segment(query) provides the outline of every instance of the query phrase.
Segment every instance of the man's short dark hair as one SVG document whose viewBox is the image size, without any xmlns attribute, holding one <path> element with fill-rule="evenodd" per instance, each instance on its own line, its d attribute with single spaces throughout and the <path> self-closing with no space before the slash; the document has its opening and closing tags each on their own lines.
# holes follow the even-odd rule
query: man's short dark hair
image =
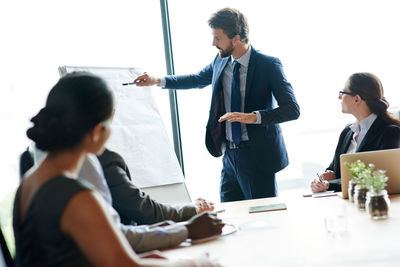
<svg viewBox="0 0 400 267">
<path fill-rule="evenodd" d="M 236 9 L 232 8 L 224 8 L 219 10 L 215 13 L 211 15 L 210 19 L 208 21 L 209 26 L 213 29 L 222 29 L 225 34 L 231 39 L 236 35 L 239 35 L 242 42 L 248 43 L 249 39 L 248 34 L 249 36 L 249 28 L 248 24 L 247 19 L 241 12 Z"/>
</svg>

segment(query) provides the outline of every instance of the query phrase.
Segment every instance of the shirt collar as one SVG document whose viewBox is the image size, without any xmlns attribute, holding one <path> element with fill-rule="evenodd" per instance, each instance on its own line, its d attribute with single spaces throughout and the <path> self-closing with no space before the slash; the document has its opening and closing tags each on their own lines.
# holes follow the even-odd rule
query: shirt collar
<svg viewBox="0 0 400 267">
<path fill-rule="evenodd" d="M 241 64 L 241 66 L 248 67 L 249 62 L 251 53 L 251 45 L 248 45 L 248 49 L 245 54 L 240 57 L 241 58 L 236 59 L 237 62 Z M 231 59 L 230 61 L 232 65 L 235 59 L 231 54 Z"/>
<path fill-rule="evenodd" d="M 369 116 L 359 122 L 361 123 L 359 125 L 356 120 L 351 126 L 350 124 L 350 128 L 353 132 L 358 133 L 362 131 L 368 131 L 371 126 L 377 117 L 377 115 L 373 113 L 372 112 Z"/>
</svg>

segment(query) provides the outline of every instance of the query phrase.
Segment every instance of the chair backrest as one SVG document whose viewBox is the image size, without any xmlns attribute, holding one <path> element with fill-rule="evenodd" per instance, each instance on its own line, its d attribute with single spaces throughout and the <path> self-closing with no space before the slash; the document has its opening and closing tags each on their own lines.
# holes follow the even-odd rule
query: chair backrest
<svg viewBox="0 0 400 267">
<path fill-rule="evenodd" d="M 14 261 L 11 256 L 9 251 L 4 237 L 2 231 L 0 227 L 0 244 L 1 248 L 0 253 L 0 266 L 14 267 L 15 265 Z"/>
<path fill-rule="evenodd" d="M 24 175 L 30 168 L 34 166 L 34 158 L 31 151 L 30 150 L 29 146 L 20 156 L 19 162 L 20 172 L 20 177 L 21 181 Z"/>
</svg>

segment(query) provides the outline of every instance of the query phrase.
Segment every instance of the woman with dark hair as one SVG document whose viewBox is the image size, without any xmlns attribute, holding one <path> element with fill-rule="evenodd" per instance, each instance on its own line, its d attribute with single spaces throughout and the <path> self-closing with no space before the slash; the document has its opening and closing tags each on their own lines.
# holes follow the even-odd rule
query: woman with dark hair
<svg viewBox="0 0 400 267">
<path fill-rule="evenodd" d="M 370 73 L 355 73 L 349 77 L 343 90 L 339 92 L 339 99 L 341 100 L 342 112 L 352 114 L 356 119 L 355 123 L 347 125 L 341 134 L 339 140 L 332 163 L 320 177 L 311 183 L 311 188 L 313 192 L 322 192 L 328 190 L 341 191 L 340 168 L 340 154 L 361 152 L 378 150 L 400 148 L 400 121 L 391 115 L 387 110 L 389 105 L 384 97 L 382 84 L 378 77 Z"/>
<path fill-rule="evenodd" d="M 27 132 L 28 137 L 33 140 L 39 149 L 49 153 L 41 164 L 28 171 L 17 191 L 14 204 L 13 222 L 16 245 L 16 261 L 18 266 L 195 266 L 199 263 L 205 266 L 215 266 L 205 257 L 194 260 L 168 261 L 164 259 L 140 259 L 130 248 L 129 244 L 108 213 L 105 202 L 99 194 L 90 189 L 90 185 L 76 179 L 87 153 L 100 154 L 104 149 L 104 145 L 110 135 L 110 124 L 113 111 L 113 96 L 105 82 L 100 78 L 87 73 L 80 72 L 67 75 L 59 80 L 49 93 L 45 107 L 32 119 L 33 125 Z"/>
</svg>

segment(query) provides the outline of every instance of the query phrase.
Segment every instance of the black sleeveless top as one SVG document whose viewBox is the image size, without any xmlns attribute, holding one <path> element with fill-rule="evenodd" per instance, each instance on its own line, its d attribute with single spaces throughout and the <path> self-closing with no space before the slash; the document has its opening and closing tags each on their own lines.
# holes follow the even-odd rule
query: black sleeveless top
<svg viewBox="0 0 400 267">
<path fill-rule="evenodd" d="M 43 184 L 36 193 L 32 200 L 22 221 L 19 217 L 19 197 L 20 187 L 18 188 L 14 202 L 13 219 L 13 223 L 16 248 L 16 260 L 17 266 L 39 266 L 43 267 L 50 266 L 90 266 L 89 262 L 80 250 L 75 242 L 61 231 L 61 217 L 70 200 L 78 193 L 84 190 L 89 190 L 88 186 L 79 181 L 62 176 L 58 176 Z"/>
</svg>

